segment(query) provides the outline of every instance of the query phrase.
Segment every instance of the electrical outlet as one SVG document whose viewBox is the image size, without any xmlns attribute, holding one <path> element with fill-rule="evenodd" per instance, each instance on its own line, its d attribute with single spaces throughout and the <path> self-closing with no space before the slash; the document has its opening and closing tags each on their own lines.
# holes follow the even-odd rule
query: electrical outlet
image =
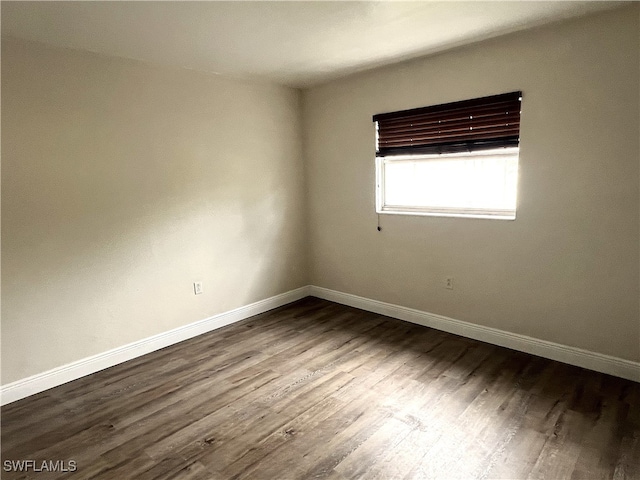
<svg viewBox="0 0 640 480">
<path fill-rule="evenodd" d="M 195 282 L 193 283 L 194 293 L 196 295 L 198 295 L 203 293 L 203 283 L 201 282 Z"/>
<path fill-rule="evenodd" d="M 454 286 L 453 285 L 453 277 L 446 277 L 445 280 L 444 285 L 446 289 L 448 289 L 453 290 Z"/>
</svg>

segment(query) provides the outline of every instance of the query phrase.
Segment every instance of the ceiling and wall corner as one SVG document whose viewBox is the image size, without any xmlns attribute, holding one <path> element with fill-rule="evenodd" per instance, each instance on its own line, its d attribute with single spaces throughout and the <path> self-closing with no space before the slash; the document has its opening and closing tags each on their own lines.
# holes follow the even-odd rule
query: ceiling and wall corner
<svg viewBox="0 0 640 480">
<path fill-rule="evenodd" d="M 274 82 L 298 88 L 308 87 L 364 70 L 442 51 L 458 46 L 576 16 L 619 7 L 626 2 L 568 1 L 407 1 L 324 2 L 310 1 L 114 2 L 31 2 L 10 1 L 2 3 L 2 34 L 57 46 L 140 60 L 167 66 L 177 66 L 199 71 Z"/>
</svg>

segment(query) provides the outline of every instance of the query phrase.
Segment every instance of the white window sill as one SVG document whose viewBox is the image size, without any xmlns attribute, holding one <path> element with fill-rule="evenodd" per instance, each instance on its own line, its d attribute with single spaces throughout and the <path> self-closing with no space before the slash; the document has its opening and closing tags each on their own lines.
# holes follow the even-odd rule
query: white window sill
<svg viewBox="0 0 640 480">
<path fill-rule="evenodd" d="M 392 207 L 388 206 L 377 210 L 376 213 L 381 214 L 403 215 L 422 216 L 444 217 L 463 218 L 485 219 L 506 220 L 515 220 L 516 216 L 515 211 L 489 211 L 485 210 L 481 211 L 457 210 L 458 209 L 446 210 L 429 210 L 406 207 Z"/>
</svg>

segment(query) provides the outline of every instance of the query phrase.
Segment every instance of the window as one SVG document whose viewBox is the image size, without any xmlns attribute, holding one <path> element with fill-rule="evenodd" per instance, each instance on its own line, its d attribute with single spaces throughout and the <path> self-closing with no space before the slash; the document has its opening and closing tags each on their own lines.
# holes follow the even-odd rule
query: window
<svg viewBox="0 0 640 480">
<path fill-rule="evenodd" d="M 376 124 L 376 211 L 380 213 L 510 219 L 515 219 L 517 192 L 521 91 L 417 109 L 375 115 L 373 119 Z"/>
</svg>

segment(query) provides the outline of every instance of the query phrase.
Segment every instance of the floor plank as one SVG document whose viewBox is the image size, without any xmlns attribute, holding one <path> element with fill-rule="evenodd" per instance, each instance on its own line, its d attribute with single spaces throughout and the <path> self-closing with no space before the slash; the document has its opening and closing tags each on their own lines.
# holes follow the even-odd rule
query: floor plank
<svg viewBox="0 0 640 480">
<path fill-rule="evenodd" d="M 61 479 L 273 479 L 366 479 L 613 478 L 617 480 L 640 478 L 640 384 L 309 297 L 294 303 L 164 349 L 2 407 L 2 460 L 76 461 L 78 471 L 45 473 L 2 471 L 2 479 L 42 478 Z"/>
</svg>

